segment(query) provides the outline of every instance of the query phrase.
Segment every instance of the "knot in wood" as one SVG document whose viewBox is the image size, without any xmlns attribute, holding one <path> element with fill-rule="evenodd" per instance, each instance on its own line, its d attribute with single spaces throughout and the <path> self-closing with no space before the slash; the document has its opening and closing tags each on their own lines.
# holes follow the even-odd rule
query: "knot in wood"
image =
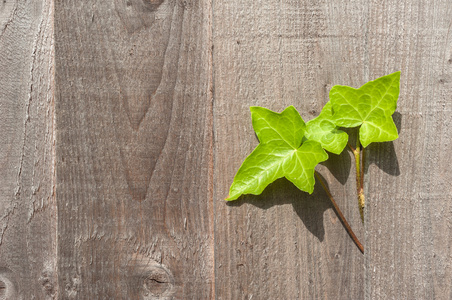
<svg viewBox="0 0 452 300">
<path fill-rule="evenodd" d="M 168 271 L 161 267 L 155 266 L 150 268 L 147 273 L 143 283 L 144 295 L 147 296 L 165 296 L 170 293 L 173 287 L 174 283 L 174 279 L 172 275 Z"/>
</svg>

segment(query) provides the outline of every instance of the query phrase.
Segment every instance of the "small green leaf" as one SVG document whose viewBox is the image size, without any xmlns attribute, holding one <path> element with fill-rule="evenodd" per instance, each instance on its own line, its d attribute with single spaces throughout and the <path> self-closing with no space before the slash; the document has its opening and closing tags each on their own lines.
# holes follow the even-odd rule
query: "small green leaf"
<svg viewBox="0 0 452 300">
<path fill-rule="evenodd" d="M 319 116 L 307 122 L 306 129 L 305 138 L 315 141 L 319 142 L 325 150 L 336 154 L 340 154 L 347 145 L 348 138 L 348 134 L 343 131 L 338 129 L 339 127 L 334 124 L 332 120 L 333 120 L 332 105 L 329 101 L 324 107 L 321 112 Z"/>
<path fill-rule="evenodd" d="M 336 125 L 342 127 L 356 127 L 362 125 L 359 130 L 360 143 L 366 148 L 371 142 L 382 142 L 394 140 L 398 138 L 398 132 L 391 116 L 395 112 L 399 95 L 400 75 L 400 71 L 395 73 L 381 77 L 373 81 L 368 82 L 361 87 L 357 89 L 350 87 L 337 85 L 332 88 L 330 92 L 330 100 L 333 106 L 333 118 Z"/>
<path fill-rule="evenodd" d="M 247 157 L 238 171 L 231 186 L 227 200 L 235 200 L 243 194 L 252 194 L 257 195 L 261 193 L 267 186 L 278 178 L 285 177 L 293 183 L 300 189 L 309 193 L 313 192 L 315 182 L 314 175 L 314 168 L 320 162 L 325 160 L 329 157 L 318 142 L 309 140 L 302 143 L 306 125 L 299 114 L 293 106 L 290 106 L 281 113 L 276 113 L 267 109 L 259 107 L 251 107 L 253 127 L 260 141 L 260 143 L 252 153 Z"/>
</svg>

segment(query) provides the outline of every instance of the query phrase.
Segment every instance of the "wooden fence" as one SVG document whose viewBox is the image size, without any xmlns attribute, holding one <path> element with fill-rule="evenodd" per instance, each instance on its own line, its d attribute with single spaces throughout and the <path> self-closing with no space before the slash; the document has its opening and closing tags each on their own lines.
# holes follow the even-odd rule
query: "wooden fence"
<svg viewBox="0 0 452 300">
<path fill-rule="evenodd" d="M 422 299 L 452 299 L 452 176 L 451 169 L 452 109 L 452 0 L 357 0 L 216 1 L 212 0 L 23 0 L 3 0 L 0 9 L 0 299 Z M 326 196 L 318 186 L 312 197 L 298 190 L 286 180 L 277 180 L 260 196 L 249 196 L 228 204 L 224 200 L 238 166 L 258 143 L 250 122 L 249 106 L 258 105 L 279 111 L 293 104 L 307 121 L 319 113 L 334 83 L 358 87 L 368 80 L 401 70 L 401 92 L 395 120 L 401 135 L 395 142 L 369 146 L 366 175 L 367 203 L 364 226 L 361 222 L 355 198 L 353 162 L 348 151 L 318 167 L 365 248 L 363 256 L 344 230 Z"/>
</svg>

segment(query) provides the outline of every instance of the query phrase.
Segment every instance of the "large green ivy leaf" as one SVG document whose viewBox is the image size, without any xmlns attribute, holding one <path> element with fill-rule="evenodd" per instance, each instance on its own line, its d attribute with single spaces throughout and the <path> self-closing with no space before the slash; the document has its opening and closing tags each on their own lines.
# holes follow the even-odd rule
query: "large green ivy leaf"
<svg viewBox="0 0 452 300">
<path fill-rule="evenodd" d="M 331 102 L 328 102 L 323 108 L 319 116 L 307 122 L 306 129 L 305 138 L 315 141 L 319 142 L 325 150 L 336 154 L 340 154 L 347 145 L 348 138 L 348 134 L 343 131 L 338 129 L 339 127 L 334 124 L 332 115 L 333 115 Z"/>
<path fill-rule="evenodd" d="M 253 127 L 259 139 L 260 143 L 252 153 L 247 157 L 238 171 L 231 186 L 227 200 L 235 200 L 243 194 L 252 194 L 257 195 L 261 193 L 267 186 L 278 178 L 285 177 L 293 183 L 301 190 L 311 193 L 313 192 L 315 182 L 314 175 L 314 168 L 318 163 L 326 160 L 328 156 L 319 142 L 308 140 L 302 143 L 305 131 L 305 124 L 301 117 L 294 107 L 290 106 L 281 113 L 277 113 L 262 107 L 251 107 Z"/>
<path fill-rule="evenodd" d="M 392 116 L 396 109 L 399 94 L 400 76 L 400 72 L 396 72 L 369 82 L 357 89 L 351 87 L 338 85 L 333 86 L 330 92 L 330 98 L 333 108 L 333 117 L 335 124 L 341 127 L 354 127 L 361 126 L 359 130 L 359 136 L 361 144 L 366 147 L 373 142 L 382 142 L 394 140 L 398 138 L 398 134 L 397 129 L 393 121 Z"/>
</svg>

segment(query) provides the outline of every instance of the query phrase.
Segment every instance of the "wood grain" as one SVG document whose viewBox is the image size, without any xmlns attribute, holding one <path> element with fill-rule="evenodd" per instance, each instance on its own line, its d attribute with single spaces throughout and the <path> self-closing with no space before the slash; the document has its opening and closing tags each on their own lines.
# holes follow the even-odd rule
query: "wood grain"
<svg viewBox="0 0 452 300">
<path fill-rule="evenodd" d="M 243 160 L 258 143 L 251 126 L 249 106 L 257 105 L 280 111 L 293 104 L 307 121 L 317 115 L 328 100 L 328 92 L 333 83 L 356 84 L 364 73 L 365 36 L 361 25 L 366 16 L 365 7 L 343 1 L 245 1 L 224 1 L 214 5 L 215 127 L 216 142 L 215 151 L 215 245 L 216 293 L 217 299 L 364 299 L 364 259 L 338 220 L 326 195 L 318 184 L 313 195 L 297 191 L 295 187 L 283 178 L 267 188 L 262 196 L 249 196 L 228 205 L 223 200 L 227 195 L 235 173 Z M 327 180 L 334 196 L 359 238 L 365 238 L 357 207 L 350 153 L 346 152 L 339 157 L 334 155 L 319 171 Z"/>
<path fill-rule="evenodd" d="M 452 265 L 450 260 L 452 253 L 451 230 L 452 215 L 451 190 L 452 173 L 450 168 L 451 146 L 452 104 L 450 97 L 452 86 L 452 3 L 448 1 L 372 1 L 369 6 L 369 17 L 367 39 L 369 79 L 397 70 L 402 70 L 400 99 L 395 119 L 399 124 L 400 138 L 392 143 L 369 146 L 369 167 L 367 179 L 368 208 L 366 231 L 366 299 L 452 299 Z"/>
<path fill-rule="evenodd" d="M 54 71 L 53 30 L 53 6 L 51 0 L 34 1 L 33 5 L 24 1 L 8 1 L 0 3 L 0 171 L 0 299 L 54 299 L 57 291 L 56 257 L 56 205 L 54 197 L 54 88 L 53 75 Z"/>
<path fill-rule="evenodd" d="M 219 299 L 253 298 L 320 299 L 449 299 L 452 294 L 450 257 L 452 253 L 450 239 L 451 205 L 449 200 L 451 175 L 449 164 L 451 134 L 448 126 L 452 120 L 450 104 L 452 61 L 451 1 L 375 1 L 371 2 L 321 1 L 263 3 L 255 1 L 245 4 L 228 2 L 215 5 L 214 17 L 215 71 L 215 85 L 216 179 L 218 183 L 215 195 L 217 295 Z M 364 262 L 351 249 L 346 235 L 336 231 L 334 235 L 328 235 L 329 230 L 339 230 L 329 222 L 332 218 L 315 223 L 315 219 L 330 212 L 327 202 L 318 201 L 302 207 L 305 217 L 296 208 L 312 199 L 295 191 L 291 185 L 282 180 L 269 187 L 261 197 L 245 197 L 236 204 L 228 206 L 221 202 L 240 163 L 257 143 L 252 130 L 247 110 L 250 105 L 258 105 L 281 111 L 286 105 L 295 104 L 306 118 L 319 111 L 333 82 L 358 87 L 367 81 L 397 70 L 402 70 L 401 94 L 398 111 L 394 117 L 400 131 L 400 139 L 394 142 L 370 146 L 367 153 L 366 192 L 368 196 L 365 231 L 364 274 L 360 266 Z M 332 184 L 333 194 L 344 202 L 340 203 L 355 229 L 359 231 L 353 194 L 344 191 L 352 188 L 348 171 L 349 161 L 337 166 L 337 157 L 328 165 L 333 177 L 322 167 L 322 172 Z M 342 255 L 339 262 L 335 261 L 331 248 Z M 311 228 L 320 228 L 325 237 Z M 299 222 L 293 211 L 297 212 L 303 222 Z M 318 199 L 325 198 L 318 192 Z"/>
<path fill-rule="evenodd" d="M 0 299 L 425 299 L 451 299 L 452 206 L 450 202 L 452 174 L 450 170 L 452 111 L 452 4 L 450 0 L 416 1 L 346 1 L 342 0 L 238 1 L 149 0 L 27 1 L 4 0 L 0 5 Z M 334 83 L 358 87 L 367 81 L 398 70 L 402 71 L 400 101 L 394 118 L 401 137 L 392 143 L 370 144 L 366 155 L 366 225 L 361 224 L 355 192 L 352 154 L 345 152 L 318 167 L 349 222 L 366 247 L 363 257 L 340 223 L 319 184 L 312 196 L 298 191 L 284 178 L 269 186 L 261 196 L 248 196 L 227 204 L 224 200 L 238 166 L 258 143 L 251 126 L 249 106 L 257 105 L 280 111 L 293 104 L 306 121 L 319 114 Z"/>
<path fill-rule="evenodd" d="M 137 1 L 133 0 L 93 1 L 66 1 L 55 4 L 56 69 L 57 195 L 59 223 L 59 286 L 66 287 L 59 296 L 65 299 L 182 299 L 191 298 L 208 299 L 213 297 L 213 224 L 212 191 L 212 147 L 211 54 L 210 3 L 206 1 Z"/>
</svg>

